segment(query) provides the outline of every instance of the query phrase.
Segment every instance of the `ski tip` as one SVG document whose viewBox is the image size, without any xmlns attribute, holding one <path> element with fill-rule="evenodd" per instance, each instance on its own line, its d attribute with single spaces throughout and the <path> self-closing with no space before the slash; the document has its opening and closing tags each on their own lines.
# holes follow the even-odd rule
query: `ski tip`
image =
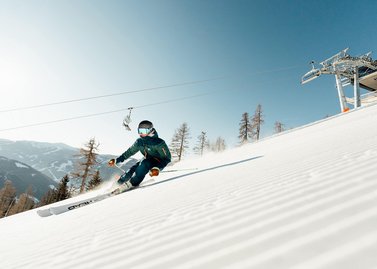
<svg viewBox="0 0 377 269">
<path fill-rule="evenodd" d="M 46 209 L 42 210 L 38 210 L 37 213 L 40 217 L 47 217 L 52 215 L 52 214 L 49 209 Z"/>
</svg>

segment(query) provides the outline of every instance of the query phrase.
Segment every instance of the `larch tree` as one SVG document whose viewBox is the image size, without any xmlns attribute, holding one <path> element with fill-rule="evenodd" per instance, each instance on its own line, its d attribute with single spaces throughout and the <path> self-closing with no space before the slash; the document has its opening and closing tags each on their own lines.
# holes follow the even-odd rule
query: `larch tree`
<svg viewBox="0 0 377 269">
<path fill-rule="evenodd" d="M 215 152 L 220 152 L 225 150 L 226 149 L 226 145 L 225 141 L 222 137 L 218 137 L 215 142 L 215 143 L 211 145 L 211 150 Z"/>
<path fill-rule="evenodd" d="M 204 132 L 202 131 L 200 135 L 197 138 L 197 144 L 193 149 L 195 153 L 202 156 L 205 150 L 209 148 L 209 142 L 207 138 L 206 132 Z"/>
<path fill-rule="evenodd" d="M 85 191 L 88 177 L 92 175 L 92 169 L 94 165 L 98 163 L 97 158 L 98 154 L 97 153 L 99 145 L 95 140 L 94 138 L 93 138 L 89 140 L 89 141 L 85 146 L 85 147 L 80 149 L 80 154 L 78 155 L 82 161 L 79 161 L 76 170 L 72 175 L 73 177 L 77 178 L 81 181 L 80 186 L 80 193 L 83 193 Z"/>
<path fill-rule="evenodd" d="M 173 135 L 172 141 L 170 145 L 170 150 L 174 158 L 177 158 L 179 162 L 183 156 L 185 152 L 189 147 L 190 131 L 188 126 L 187 123 L 183 123 L 175 132 L 174 137 Z"/>
<path fill-rule="evenodd" d="M 274 127 L 275 134 L 276 133 L 280 133 L 284 131 L 285 131 L 285 127 L 284 124 L 278 121 L 276 121 Z"/>
<path fill-rule="evenodd" d="M 259 103 L 258 105 L 254 114 L 254 115 L 251 120 L 252 127 L 253 133 L 253 137 L 257 142 L 260 138 L 261 126 L 264 122 L 264 117 L 262 109 L 262 107 Z"/>
<path fill-rule="evenodd" d="M 7 180 L 4 185 L 2 189 L 0 191 L 0 218 L 7 216 L 11 208 L 16 202 L 16 190 L 11 181 Z"/>
<path fill-rule="evenodd" d="M 17 202 L 11 208 L 9 211 L 8 215 L 11 215 L 19 213 L 32 209 L 35 205 L 35 203 L 33 197 L 33 190 L 31 186 L 26 190 L 26 192 L 21 194 Z"/>
</svg>

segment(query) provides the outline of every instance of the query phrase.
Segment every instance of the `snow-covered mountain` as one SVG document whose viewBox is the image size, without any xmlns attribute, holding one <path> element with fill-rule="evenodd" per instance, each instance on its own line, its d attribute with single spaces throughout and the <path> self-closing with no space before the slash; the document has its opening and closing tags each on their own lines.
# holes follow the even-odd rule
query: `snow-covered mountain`
<svg viewBox="0 0 377 269">
<path fill-rule="evenodd" d="M 371 106 L 334 117 L 242 147 L 182 162 L 168 169 L 198 168 L 197 170 L 162 173 L 153 184 L 59 215 L 42 218 L 33 210 L 0 220 L 0 239 L 5 244 L 0 244 L 0 268 L 254 268 L 304 269 L 319 268 L 344 269 L 377 268 L 377 170 L 375 165 L 377 160 L 377 106 Z M 60 203 L 68 203 L 106 191 L 102 189 Z"/>
<path fill-rule="evenodd" d="M 0 188 L 3 187 L 6 180 L 10 180 L 17 191 L 17 195 L 26 191 L 28 187 L 32 186 L 35 198 L 39 199 L 51 188 L 56 187 L 56 182 L 52 180 L 48 177 L 24 163 L 6 158 L 7 157 L 0 156 Z"/>
<path fill-rule="evenodd" d="M 25 163 L 49 177 L 58 182 L 67 174 L 69 174 L 74 171 L 74 167 L 78 160 L 79 149 L 60 143 L 51 143 L 28 141 L 9 141 L 11 140 L 0 139 L 0 156 L 2 156 Z M 100 169 L 101 176 L 105 179 L 111 178 L 113 171 L 108 169 L 105 162 L 115 156 L 109 155 L 104 155 L 98 154 L 98 160 L 101 164 L 95 167 Z"/>
<path fill-rule="evenodd" d="M 47 176 L 57 181 L 58 181 L 66 174 L 73 169 L 73 156 L 78 153 L 79 150 L 64 144 L 57 144 L 28 141 L 13 141 L 0 139 L 0 155 L 22 162 L 26 163 Z"/>
</svg>

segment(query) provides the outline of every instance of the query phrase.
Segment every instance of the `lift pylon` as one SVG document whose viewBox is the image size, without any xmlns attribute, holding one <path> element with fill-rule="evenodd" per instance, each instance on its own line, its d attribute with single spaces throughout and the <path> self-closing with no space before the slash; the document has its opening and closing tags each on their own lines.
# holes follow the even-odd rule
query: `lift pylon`
<svg viewBox="0 0 377 269">
<path fill-rule="evenodd" d="M 314 61 L 311 61 L 312 69 L 303 76 L 301 80 L 301 84 L 307 83 L 317 78 L 323 74 L 331 74 L 335 76 L 336 83 L 341 111 L 344 112 L 348 111 L 347 103 L 352 104 L 354 108 L 360 107 L 362 104 L 362 99 L 360 95 L 360 87 L 365 89 L 374 93 L 377 102 L 377 61 L 371 59 L 371 52 L 365 54 L 361 56 L 353 57 L 347 53 L 349 49 L 348 47 L 329 58 L 319 63 L 320 66 L 316 69 Z M 349 85 L 353 85 L 354 89 L 354 98 L 346 98 L 343 88 Z"/>
</svg>

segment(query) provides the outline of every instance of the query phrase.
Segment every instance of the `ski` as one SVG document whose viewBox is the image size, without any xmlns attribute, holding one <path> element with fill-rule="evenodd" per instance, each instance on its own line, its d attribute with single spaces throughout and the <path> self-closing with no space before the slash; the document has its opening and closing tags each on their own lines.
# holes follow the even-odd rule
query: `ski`
<svg viewBox="0 0 377 269">
<path fill-rule="evenodd" d="M 37 211 L 37 214 L 42 217 L 47 217 L 53 215 L 57 215 L 70 211 L 89 205 L 117 195 L 130 191 L 137 189 L 138 188 L 133 188 L 120 193 L 119 193 L 115 190 L 111 192 L 85 199 L 71 203 L 62 205 L 60 206 L 56 206 L 50 207 L 46 209 L 42 209 Z"/>
<path fill-rule="evenodd" d="M 154 180 L 153 179 L 149 179 L 142 183 L 145 183 L 143 184 L 138 187 L 133 188 L 120 193 L 117 192 L 117 189 L 107 193 L 99 195 L 89 198 L 81 200 L 71 203 L 58 206 L 53 206 L 46 209 L 41 209 L 37 211 L 37 214 L 41 217 L 46 217 L 54 215 L 57 215 L 70 211 L 89 205 L 103 200 L 123 193 L 141 188 L 145 187 L 148 183 L 154 182 Z"/>
</svg>

